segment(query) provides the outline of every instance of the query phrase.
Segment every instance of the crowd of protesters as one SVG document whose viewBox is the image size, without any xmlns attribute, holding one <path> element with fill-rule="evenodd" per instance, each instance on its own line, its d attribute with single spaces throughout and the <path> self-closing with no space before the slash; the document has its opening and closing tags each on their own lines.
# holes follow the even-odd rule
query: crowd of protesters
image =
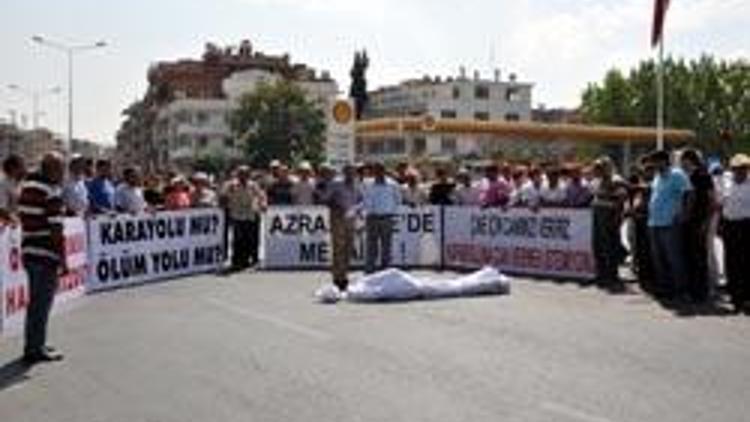
<svg viewBox="0 0 750 422">
<path fill-rule="evenodd" d="M 598 285 L 617 289 L 623 287 L 619 271 L 627 262 L 645 290 L 664 300 L 695 303 L 711 303 L 726 292 L 735 312 L 750 312 L 750 261 L 743 256 L 750 247 L 750 158 L 742 153 L 731 158 L 726 169 L 717 161 L 709 165 L 698 150 L 688 149 L 674 153 L 658 151 L 641 158 L 625 179 L 619 175 L 612 160 L 605 156 L 588 163 L 493 163 L 471 168 L 435 167 L 421 171 L 405 162 L 389 170 L 381 163 L 351 164 L 338 171 L 324 163 L 316 168 L 306 161 L 291 167 L 274 159 L 265 170 L 241 165 L 224 177 L 197 172 L 185 176 L 175 172 L 145 173 L 137 167 L 127 167 L 115 175 L 111 161 L 74 156 L 66 162 L 61 154 L 48 153 L 34 172 L 29 173 L 22 158 L 10 155 L 2 164 L 3 177 L 0 181 L 0 224 L 19 223 L 23 226 L 23 251 L 33 294 L 42 297 L 40 308 L 30 311 L 27 355 L 41 359 L 47 357 L 41 331 L 51 298 L 49 289 L 36 287 L 34 280 L 54 278 L 49 262 L 60 262 L 59 236 L 51 219 L 60 216 L 87 216 L 217 207 L 224 207 L 232 233 L 232 268 L 239 271 L 259 263 L 260 221 L 268 206 L 327 206 L 331 211 L 334 283 L 346 290 L 355 215 L 365 214 L 366 244 L 366 272 L 389 267 L 393 217 L 401 206 L 472 206 L 490 209 L 526 208 L 534 212 L 547 208 L 576 208 L 592 210 L 592 247 Z M 723 266 L 714 247 L 716 238 L 724 240 Z"/>
</svg>

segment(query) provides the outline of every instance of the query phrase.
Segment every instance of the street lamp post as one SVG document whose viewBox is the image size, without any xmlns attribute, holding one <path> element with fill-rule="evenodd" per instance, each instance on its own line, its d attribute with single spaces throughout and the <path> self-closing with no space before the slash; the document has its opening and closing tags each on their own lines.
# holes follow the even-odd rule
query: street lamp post
<svg viewBox="0 0 750 422">
<path fill-rule="evenodd" d="M 68 132 L 67 141 L 64 149 L 66 154 L 69 155 L 73 139 L 73 74 L 73 61 L 75 53 L 90 50 L 106 47 L 106 42 L 101 41 L 91 44 L 72 45 L 53 40 L 48 39 L 38 35 L 34 35 L 31 39 L 37 43 L 54 49 L 62 52 L 66 54 L 68 63 Z"/>
<path fill-rule="evenodd" d="M 61 88 L 58 86 L 45 90 L 40 91 L 38 90 L 30 90 L 16 84 L 9 84 L 6 88 L 24 94 L 31 98 L 32 102 L 32 115 L 33 129 L 39 129 L 39 117 L 41 114 L 39 107 L 40 100 L 47 95 L 55 95 L 61 93 Z"/>
</svg>

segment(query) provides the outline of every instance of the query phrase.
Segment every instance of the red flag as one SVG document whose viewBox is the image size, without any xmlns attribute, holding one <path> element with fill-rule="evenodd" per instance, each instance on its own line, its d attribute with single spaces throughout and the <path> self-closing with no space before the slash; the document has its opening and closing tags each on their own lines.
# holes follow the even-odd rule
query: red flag
<svg viewBox="0 0 750 422">
<path fill-rule="evenodd" d="M 663 35 L 663 30 L 665 18 L 669 5 L 670 0 L 655 0 L 653 25 L 652 27 L 651 44 L 652 48 L 658 45 Z"/>
</svg>

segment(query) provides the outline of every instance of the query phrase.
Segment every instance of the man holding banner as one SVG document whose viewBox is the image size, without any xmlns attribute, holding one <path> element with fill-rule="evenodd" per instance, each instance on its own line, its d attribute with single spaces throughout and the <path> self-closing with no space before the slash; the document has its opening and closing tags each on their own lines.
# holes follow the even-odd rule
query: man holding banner
<svg viewBox="0 0 750 422">
<path fill-rule="evenodd" d="M 227 214 L 233 230 L 232 251 L 232 270 L 238 271 L 258 263 L 258 256 L 261 213 L 265 211 L 267 204 L 266 196 L 261 187 L 250 178 L 250 169 L 246 166 L 240 166 L 236 172 L 236 178 L 227 183 L 222 196 L 222 201 L 227 210 Z M 253 260 L 250 264 L 248 259 Z"/>
<path fill-rule="evenodd" d="M 378 269 L 384 269 L 390 267 L 392 238 L 394 226 L 394 218 L 397 214 L 402 202 L 400 188 L 394 181 L 386 176 L 385 166 L 381 163 L 377 163 L 373 166 L 374 174 L 374 180 L 365 186 L 363 192 L 363 207 L 366 214 L 366 273 L 371 273 L 375 271 L 377 258 L 380 257 L 381 264 Z"/>
<path fill-rule="evenodd" d="M 37 363 L 61 360 L 63 356 L 53 352 L 46 344 L 48 319 L 53 303 L 59 280 L 59 271 L 63 262 L 64 250 L 62 224 L 54 220 L 63 216 L 63 203 L 60 188 L 64 175 L 64 162 L 60 153 L 48 153 L 43 158 L 39 172 L 31 175 L 22 183 L 19 204 L 19 214 L 23 229 L 22 245 L 23 261 L 28 275 L 30 295 L 25 326 L 25 346 L 23 360 L 26 364 L 32 365 Z"/>
</svg>

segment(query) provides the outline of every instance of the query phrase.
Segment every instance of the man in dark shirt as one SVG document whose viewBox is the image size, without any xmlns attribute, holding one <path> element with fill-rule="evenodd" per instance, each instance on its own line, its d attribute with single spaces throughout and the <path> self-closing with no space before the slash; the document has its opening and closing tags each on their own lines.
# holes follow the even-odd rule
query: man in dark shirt
<svg viewBox="0 0 750 422">
<path fill-rule="evenodd" d="M 58 285 L 59 272 L 64 266 L 62 225 L 57 219 L 63 216 L 63 203 L 60 188 L 64 175 L 64 162 L 61 154 L 48 152 L 43 158 L 39 172 L 31 175 L 22 183 L 19 201 L 19 214 L 23 231 L 22 244 L 23 262 L 29 278 L 29 300 L 25 328 L 25 346 L 23 360 L 26 364 L 32 365 L 37 363 L 61 360 L 62 356 L 46 345 L 48 319 Z"/>
<path fill-rule="evenodd" d="M 449 180 L 447 171 L 443 168 L 438 168 L 436 171 L 436 181 L 432 186 L 429 195 L 429 202 L 433 205 L 440 205 L 444 206 L 453 205 L 454 201 L 453 192 L 454 194 L 455 184 L 450 180 Z"/>
<path fill-rule="evenodd" d="M 709 226 L 713 205 L 714 186 L 713 180 L 707 171 L 707 167 L 700 153 L 694 149 L 686 149 L 681 156 L 681 166 L 688 176 L 693 187 L 693 200 L 686 212 L 684 227 L 688 268 L 690 276 L 687 291 L 690 299 L 697 303 L 705 302 L 709 297 L 709 259 L 708 254 Z"/>
<path fill-rule="evenodd" d="M 293 205 L 294 202 L 292 192 L 293 183 L 290 177 L 288 167 L 282 166 L 278 169 L 276 178 L 269 187 L 267 192 L 268 200 L 270 205 Z"/>
</svg>

